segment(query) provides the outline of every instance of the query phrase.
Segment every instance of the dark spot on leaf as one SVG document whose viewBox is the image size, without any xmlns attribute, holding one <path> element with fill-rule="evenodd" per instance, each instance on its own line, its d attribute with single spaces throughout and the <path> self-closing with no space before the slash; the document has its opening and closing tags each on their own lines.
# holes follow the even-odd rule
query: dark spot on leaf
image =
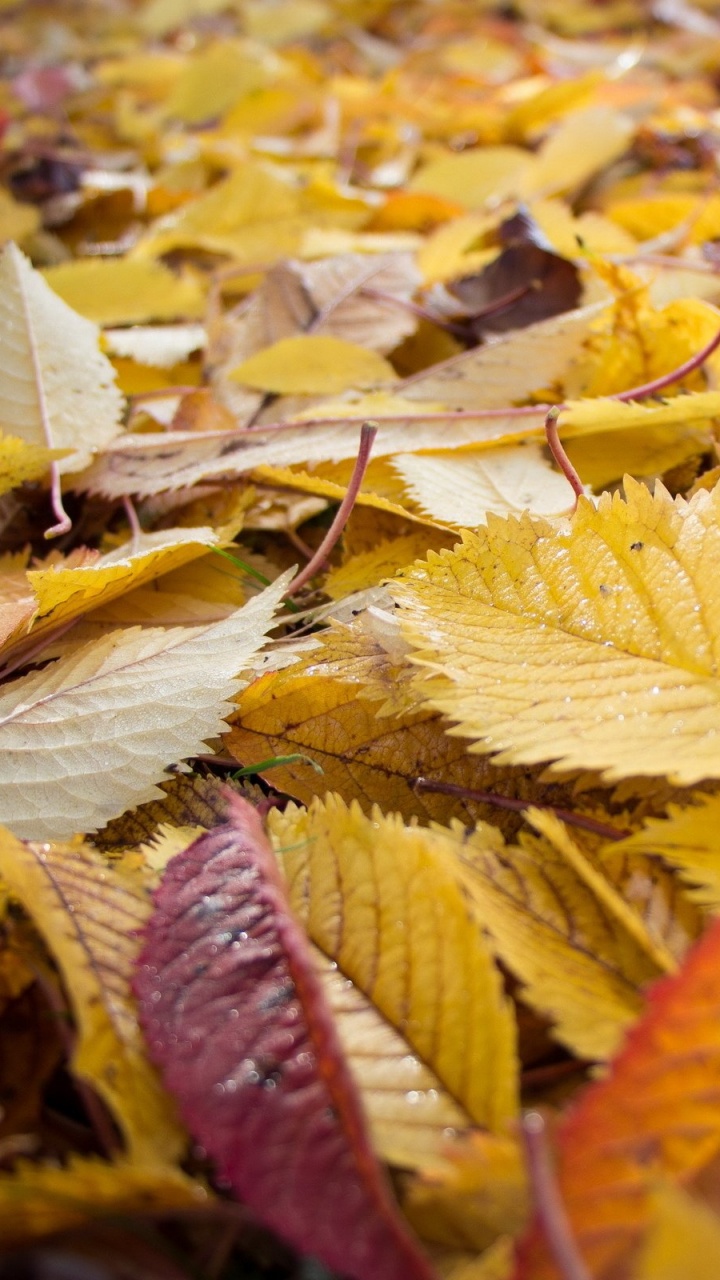
<svg viewBox="0 0 720 1280">
<path fill-rule="evenodd" d="M 642 550 L 645 544 L 641 541 L 634 541 L 630 546 L 630 550 L 637 551 Z"/>
</svg>

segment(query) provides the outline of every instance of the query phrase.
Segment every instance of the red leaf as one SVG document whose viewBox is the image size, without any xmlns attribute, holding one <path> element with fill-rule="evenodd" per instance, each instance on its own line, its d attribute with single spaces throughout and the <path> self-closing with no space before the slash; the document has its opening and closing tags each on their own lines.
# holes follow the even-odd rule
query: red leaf
<svg viewBox="0 0 720 1280">
<path fill-rule="evenodd" d="M 299 1250 L 358 1280 L 432 1280 L 433 1272 L 398 1215 L 369 1141 L 364 1117 L 299 925 L 290 915 L 276 862 L 256 811 L 243 799 L 228 793 L 229 821 L 204 835 L 169 863 L 147 930 L 136 981 L 141 1020 L 151 1051 L 189 1129 L 215 1161 L 219 1173 L 263 1222 Z"/>
</svg>

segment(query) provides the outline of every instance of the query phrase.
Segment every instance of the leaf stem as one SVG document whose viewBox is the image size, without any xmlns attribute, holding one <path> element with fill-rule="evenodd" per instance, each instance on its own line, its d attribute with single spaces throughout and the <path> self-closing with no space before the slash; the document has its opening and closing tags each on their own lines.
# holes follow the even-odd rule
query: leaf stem
<svg viewBox="0 0 720 1280">
<path fill-rule="evenodd" d="M 444 794 L 521 813 L 531 807 L 549 811 L 566 823 L 598 835 L 607 840 L 619 841 L 631 834 L 628 830 L 618 829 L 592 818 L 547 803 L 519 799 L 465 787 L 458 784 L 433 780 L 420 776 L 411 781 L 415 790 Z"/>
<path fill-rule="evenodd" d="M 43 537 L 47 540 L 66 534 L 72 529 L 72 522 L 63 505 L 61 483 L 58 461 L 53 461 L 50 466 L 51 486 L 51 503 L 53 514 L 56 519 L 56 524 L 45 530 Z M 48 435 L 48 439 L 52 438 Z"/>
<path fill-rule="evenodd" d="M 560 441 L 558 431 L 558 418 L 563 406 L 555 405 L 548 410 L 545 421 L 545 429 L 548 446 L 556 463 L 568 481 L 575 495 L 572 511 L 576 510 L 579 497 L 584 496 L 584 488 L 578 473 L 571 462 Z"/>
<path fill-rule="evenodd" d="M 575 1241 L 550 1161 L 544 1119 L 538 1112 L 531 1111 L 522 1116 L 521 1128 L 530 1184 L 533 1193 L 537 1217 L 551 1254 L 564 1280 L 591 1280 L 591 1276 L 579 1251 Z"/>
<path fill-rule="evenodd" d="M 291 595 L 296 594 L 324 565 L 329 555 L 342 534 L 355 503 L 367 468 L 373 443 L 379 427 L 374 422 L 364 422 L 361 429 L 360 443 L 355 465 L 346 492 L 328 532 L 313 556 L 291 583 L 286 594 Z"/>
<path fill-rule="evenodd" d="M 611 399 L 625 402 L 645 397 L 654 394 L 698 369 L 720 345 L 720 328 L 712 339 L 697 353 L 672 371 L 653 380 L 609 397 Z"/>
</svg>

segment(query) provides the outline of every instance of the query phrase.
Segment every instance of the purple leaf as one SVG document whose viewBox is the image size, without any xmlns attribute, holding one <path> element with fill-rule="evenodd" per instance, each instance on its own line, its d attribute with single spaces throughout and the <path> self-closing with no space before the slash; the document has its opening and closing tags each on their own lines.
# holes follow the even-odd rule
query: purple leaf
<svg viewBox="0 0 720 1280">
<path fill-rule="evenodd" d="M 201 837 L 169 863 L 148 925 L 135 983 L 141 1019 L 149 1047 L 190 1131 L 216 1163 L 217 1171 L 259 1218 L 298 1250 L 357 1280 L 431 1280 L 434 1273 L 399 1216 L 371 1147 L 362 1110 L 314 969 L 304 933 L 290 914 L 275 858 L 255 809 L 240 797 L 228 792 L 229 820 Z"/>
</svg>

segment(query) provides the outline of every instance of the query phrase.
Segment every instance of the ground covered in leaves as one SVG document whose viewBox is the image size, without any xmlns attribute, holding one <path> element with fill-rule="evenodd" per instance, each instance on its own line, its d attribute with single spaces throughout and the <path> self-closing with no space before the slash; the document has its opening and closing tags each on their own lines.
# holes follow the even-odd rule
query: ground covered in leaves
<svg viewBox="0 0 720 1280">
<path fill-rule="evenodd" d="M 0 1221 L 0 1276 L 136 1280 L 279 1280 L 332 1274 L 368 1280 L 712 1280 L 720 1273 L 720 342 L 720 24 L 710 1 L 519 0 L 511 6 L 466 0 L 0 0 Z"/>
</svg>

